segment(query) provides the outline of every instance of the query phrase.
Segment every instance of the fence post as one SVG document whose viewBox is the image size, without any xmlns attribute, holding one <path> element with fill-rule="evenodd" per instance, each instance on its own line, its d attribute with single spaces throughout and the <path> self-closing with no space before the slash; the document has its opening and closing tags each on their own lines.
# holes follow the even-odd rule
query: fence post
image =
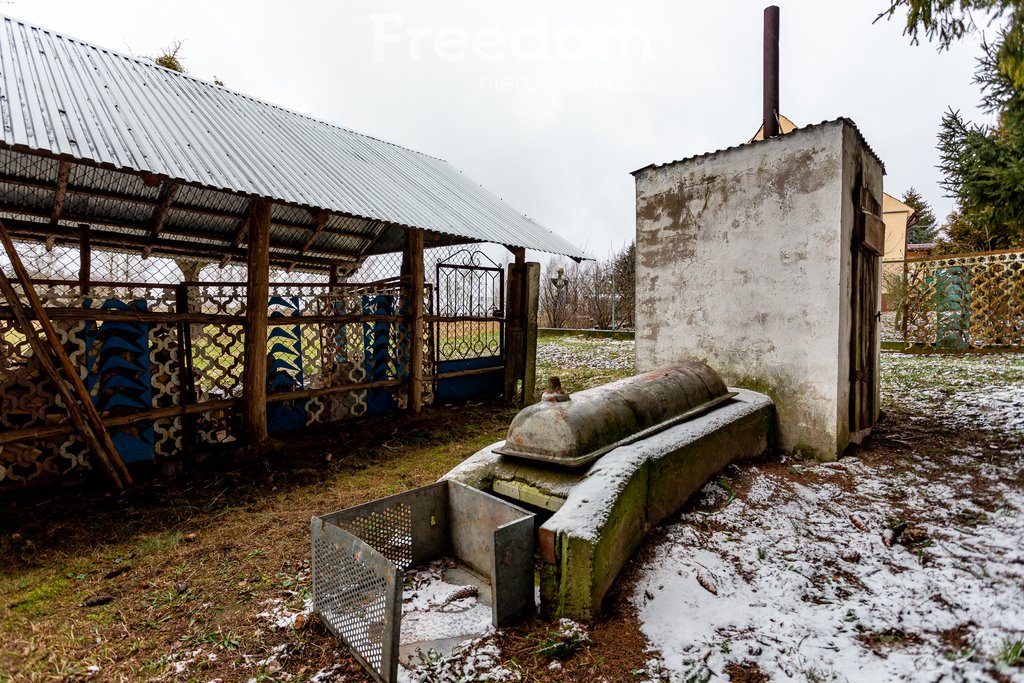
<svg viewBox="0 0 1024 683">
<path fill-rule="evenodd" d="M 80 289 L 82 295 L 86 296 L 89 292 L 88 282 L 92 280 L 91 256 L 90 226 L 85 224 L 78 224 L 79 236 L 80 258 L 79 280 L 81 284 Z"/>
<path fill-rule="evenodd" d="M 507 271 L 506 303 L 505 307 L 506 323 L 505 375 L 504 399 L 508 402 L 515 402 L 519 381 L 523 375 L 525 345 L 524 312 L 525 268 L 525 248 L 511 249 L 515 255 L 515 263 L 509 264 Z"/>
<path fill-rule="evenodd" d="M 409 311 L 409 371 L 408 406 L 415 415 L 422 410 L 423 383 L 424 336 L 424 292 L 425 274 L 424 251 L 424 230 L 408 228 L 405 234 L 405 246 L 402 269 L 403 274 L 408 273 Z"/>
<path fill-rule="evenodd" d="M 192 324 L 187 322 L 180 322 L 177 327 L 179 336 L 180 400 L 181 405 L 194 405 L 197 401 L 192 353 Z M 183 443 L 186 456 L 192 462 L 195 458 L 195 452 L 198 447 L 196 424 L 198 416 L 190 415 L 182 415 Z M 180 282 L 175 290 L 176 310 L 177 314 L 186 314 L 191 313 L 189 285 L 185 282 Z"/>
<path fill-rule="evenodd" d="M 523 276 L 524 296 L 525 304 L 523 313 L 524 331 L 522 403 L 528 405 L 535 402 L 536 366 L 539 296 L 540 264 L 536 262 L 526 263 Z"/>
<path fill-rule="evenodd" d="M 909 267 L 906 253 L 905 253 L 902 265 L 904 296 L 901 307 L 902 309 L 901 330 L 904 344 L 909 344 L 907 337 L 908 331 L 909 299 L 910 294 L 909 271 Z"/>
<path fill-rule="evenodd" d="M 267 352 L 269 305 L 269 233 L 272 203 L 267 200 L 254 197 L 250 203 L 248 234 L 248 249 L 243 384 L 243 422 L 246 440 L 250 454 L 258 454 L 265 446 L 268 439 L 266 391 L 267 379 Z"/>
</svg>

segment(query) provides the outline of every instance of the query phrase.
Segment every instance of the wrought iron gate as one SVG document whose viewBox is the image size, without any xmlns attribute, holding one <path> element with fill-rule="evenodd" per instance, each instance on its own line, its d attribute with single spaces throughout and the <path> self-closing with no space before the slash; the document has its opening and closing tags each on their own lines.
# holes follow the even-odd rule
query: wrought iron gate
<svg viewBox="0 0 1024 683">
<path fill-rule="evenodd" d="M 477 399 L 499 395 L 503 390 L 503 371 L 505 355 L 505 283 L 504 268 L 479 251 L 460 250 L 437 264 L 435 273 L 436 313 L 434 320 L 434 356 L 436 371 L 435 401 L 443 404 Z"/>
</svg>

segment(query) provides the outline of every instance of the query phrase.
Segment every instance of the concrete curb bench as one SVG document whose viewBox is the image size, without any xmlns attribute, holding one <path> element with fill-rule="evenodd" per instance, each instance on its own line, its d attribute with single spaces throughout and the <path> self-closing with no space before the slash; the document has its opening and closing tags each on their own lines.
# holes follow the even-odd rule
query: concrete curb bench
<svg viewBox="0 0 1024 683">
<path fill-rule="evenodd" d="M 555 511 L 539 530 L 542 611 L 547 615 L 591 621 L 600 612 L 601 602 L 632 553 L 640 546 L 647 531 L 675 512 L 716 473 L 732 463 L 758 457 L 769 448 L 775 407 L 769 397 L 749 390 L 729 388 L 738 396 L 711 412 L 679 424 L 637 442 L 615 448 L 588 467 L 566 471 L 553 471 L 528 462 L 504 458 L 493 453 L 504 441 L 483 449 L 442 477 L 512 498 L 531 507 Z"/>
</svg>

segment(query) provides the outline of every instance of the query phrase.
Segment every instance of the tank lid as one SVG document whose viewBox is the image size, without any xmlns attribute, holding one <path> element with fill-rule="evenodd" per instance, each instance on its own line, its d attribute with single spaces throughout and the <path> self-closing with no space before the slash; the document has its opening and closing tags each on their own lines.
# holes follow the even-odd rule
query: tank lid
<svg viewBox="0 0 1024 683">
<path fill-rule="evenodd" d="M 572 467 L 587 464 L 616 447 L 644 438 L 659 431 L 713 409 L 736 395 L 728 390 L 718 374 L 706 364 L 690 361 L 609 383 L 573 394 L 569 401 L 537 403 L 522 409 L 511 422 L 505 443 L 494 451 L 502 455 L 541 461 Z"/>
</svg>

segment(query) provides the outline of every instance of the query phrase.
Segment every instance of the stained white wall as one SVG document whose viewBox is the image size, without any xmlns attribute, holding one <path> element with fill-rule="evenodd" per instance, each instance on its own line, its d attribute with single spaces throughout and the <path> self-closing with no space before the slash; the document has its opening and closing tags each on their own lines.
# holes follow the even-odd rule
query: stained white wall
<svg viewBox="0 0 1024 683">
<path fill-rule="evenodd" d="M 761 390 L 776 399 L 779 447 L 809 452 L 821 458 L 834 458 L 848 443 L 850 243 L 854 217 L 853 186 L 860 166 L 871 194 L 881 201 L 881 168 L 850 123 L 839 121 L 801 129 L 786 136 L 637 172 L 637 330 L 636 334 L 637 372 L 643 372 L 687 358 L 700 359 L 718 370 L 727 384 Z"/>
</svg>

